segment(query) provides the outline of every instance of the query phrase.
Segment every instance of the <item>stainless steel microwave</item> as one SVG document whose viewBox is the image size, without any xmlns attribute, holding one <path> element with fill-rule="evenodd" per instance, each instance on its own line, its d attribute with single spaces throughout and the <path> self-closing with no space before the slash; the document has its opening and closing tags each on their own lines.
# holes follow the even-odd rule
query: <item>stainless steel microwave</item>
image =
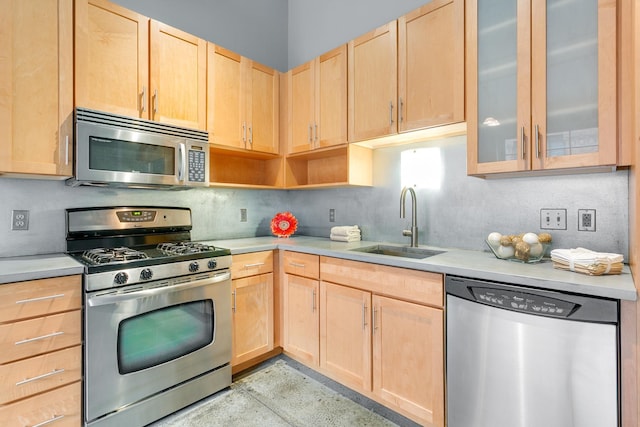
<svg viewBox="0 0 640 427">
<path fill-rule="evenodd" d="M 122 116 L 78 107 L 75 111 L 74 158 L 74 177 L 66 181 L 70 186 L 87 185 L 138 188 L 162 188 L 177 189 L 198 186 L 209 186 L 209 163 L 208 132 L 185 128 L 147 120 Z"/>
</svg>

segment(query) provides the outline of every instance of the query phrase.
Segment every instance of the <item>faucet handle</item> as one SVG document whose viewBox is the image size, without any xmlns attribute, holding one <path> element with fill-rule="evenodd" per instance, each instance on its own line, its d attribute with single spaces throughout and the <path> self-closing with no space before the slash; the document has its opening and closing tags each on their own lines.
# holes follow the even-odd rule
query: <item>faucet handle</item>
<svg viewBox="0 0 640 427">
<path fill-rule="evenodd" d="M 402 235 L 405 236 L 411 236 L 413 235 L 412 231 L 408 229 L 404 229 L 403 231 L 402 229 Z"/>
</svg>

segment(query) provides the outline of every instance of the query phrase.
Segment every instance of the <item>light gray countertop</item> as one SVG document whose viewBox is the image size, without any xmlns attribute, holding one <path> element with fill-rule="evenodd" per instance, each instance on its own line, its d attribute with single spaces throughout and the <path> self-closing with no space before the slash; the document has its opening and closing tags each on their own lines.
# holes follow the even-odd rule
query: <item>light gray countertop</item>
<svg viewBox="0 0 640 427">
<path fill-rule="evenodd" d="M 46 254 L 44 255 L 38 255 L 0 258 L 0 284 L 62 276 L 80 274 L 84 273 L 84 266 L 65 254 Z"/>
<path fill-rule="evenodd" d="M 231 249 L 232 254 L 238 254 L 266 250 L 281 249 L 386 265 L 448 274 L 554 290 L 633 301 L 637 299 L 636 289 L 628 266 L 624 267 L 622 274 L 614 275 L 591 276 L 553 268 L 551 260 L 546 259 L 538 263 L 526 264 L 498 259 L 489 252 L 463 250 L 452 248 L 436 248 L 420 245 L 426 248 L 445 250 L 446 252 L 424 259 L 413 259 L 351 251 L 352 249 L 374 245 L 381 242 L 372 242 L 364 241 L 348 243 L 331 241 L 327 238 L 296 236 L 289 238 L 260 237 L 240 239 L 207 241 L 206 243 Z"/>
<path fill-rule="evenodd" d="M 260 237 L 224 240 L 211 240 L 202 242 L 230 249 L 233 254 L 237 254 L 267 250 L 282 249 L 412 269 L 427 271 L 561 291 L 633 301 L 637 300 L 637 295 L 629 268 L 626 265 L 621 275 L 592 276 L 555 269 L 549 259 L 535 264 L 525 264 L 497 259 L 489 252 L 473 251 L 450 248 L 434 248 L 427 246 L 420 247 L 445 250 L 446 252 L 424 259 L 412 259 L 350 251 L 354 249 L 374 245 L 380 242 L 364 241 L 349 243 L 331 241 L 327 238 L 298 236 L 286 239 L 270 237 Z M 16 257 L 0 258 L 0 283 L 6 283 L 83 273 L 84 266 L 64 254 L 51 254 Z"/>
</svg>

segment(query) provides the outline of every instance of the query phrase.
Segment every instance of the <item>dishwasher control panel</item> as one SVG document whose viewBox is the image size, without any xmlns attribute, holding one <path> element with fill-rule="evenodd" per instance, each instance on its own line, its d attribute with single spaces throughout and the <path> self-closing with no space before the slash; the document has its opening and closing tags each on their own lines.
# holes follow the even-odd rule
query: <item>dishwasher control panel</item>
<svg viewBox="0 0 640 427">
<path fill-rule="evenodd" d="M 558 317 L 567 317 L 578 308 L 578 304 L 554 298 L 548 296 L 536 295 L 505 289 L 497 289 L 480 286 L 473 286 L 469 288 L 476 300 L 476 301 L 493 306 L 506 308 L 511 310 L 536 314 Z"/>
</svg>

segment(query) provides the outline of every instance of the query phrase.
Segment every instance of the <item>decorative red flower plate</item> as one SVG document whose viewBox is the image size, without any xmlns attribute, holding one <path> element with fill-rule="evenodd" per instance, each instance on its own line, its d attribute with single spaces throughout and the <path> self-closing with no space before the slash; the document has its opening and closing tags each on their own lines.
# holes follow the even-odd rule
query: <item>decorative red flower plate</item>
<svg viewBox="0 0 640 427">
<path fill-rule="evenodd" d="M 297 229 L 298 220 L 289 212 L 280 212 L 275 215 L 271 222 L 271 230 L 273 234 L 279 237 L 288 237 L 294 233 Z"/>
</svg>

